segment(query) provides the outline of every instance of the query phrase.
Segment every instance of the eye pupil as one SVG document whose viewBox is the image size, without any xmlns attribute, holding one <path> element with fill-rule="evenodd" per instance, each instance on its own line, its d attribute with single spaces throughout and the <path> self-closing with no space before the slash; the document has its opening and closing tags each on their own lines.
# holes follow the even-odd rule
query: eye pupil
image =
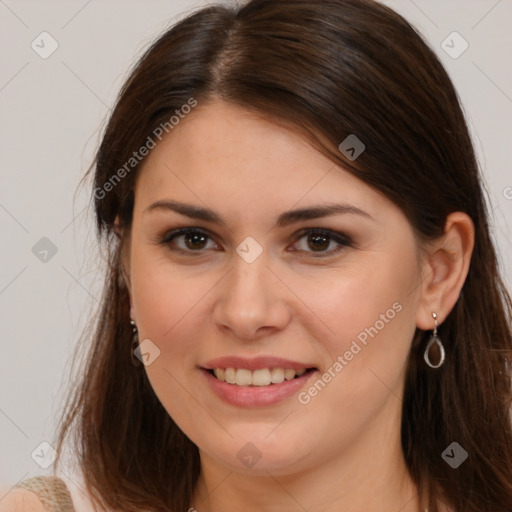
<svg viewBox="0 0 512 512">
<path fill-rule="evenodd" d="M 199 233 L 190 233 L 192 234 L 188 234 L 185 238 L 186 242 L 186 245 L 190 248 L 202 248 L 204 245 L 207 237 L 203 234 Z M 188 243 L 191 242 L 191 244 Z"/>
<path fill-rule="evenodd" d="M 313 244 L 309 244 L 310 248 L 314 249 L 314 250 L 318 249 L 320 250 L 327 249 L 329 245 L 330 242 L 329 237 L 321 234 L 315 234 L 309 236 L 309 241 L 314 243 Z"/>
</svg>

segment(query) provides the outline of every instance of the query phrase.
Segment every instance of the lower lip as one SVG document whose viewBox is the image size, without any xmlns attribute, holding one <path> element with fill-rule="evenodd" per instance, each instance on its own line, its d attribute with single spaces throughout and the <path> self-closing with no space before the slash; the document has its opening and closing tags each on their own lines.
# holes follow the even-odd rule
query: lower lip
<svg viewBox="0 0 512 512">
<path fill-rule="evenodd" d="M 208 371 L 204 369 L 201 369 L 213 391 L 223 400 L 233 405 L 240 407 L 263 407 L 273 405 L 282 401 L 298 392 L 317 371 L 315 370 L 310 371 L 299 377 L 277 384 L 273 384 L 266 386 L 239 386 L 234 384 L 230 384 L 219 380 Z"/>
</svg>

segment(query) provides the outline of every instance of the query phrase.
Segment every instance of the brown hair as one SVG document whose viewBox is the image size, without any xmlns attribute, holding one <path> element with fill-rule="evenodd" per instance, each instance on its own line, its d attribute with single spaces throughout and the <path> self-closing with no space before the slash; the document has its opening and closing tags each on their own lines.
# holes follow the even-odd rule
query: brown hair
<svg viewBox="0 0 512 512">
<path fill-rule="evenodd" d="M 106 190 L 105 186 L 156 129 L 192 98 L 201 103 L 217 97 L 295 126 L 330 159 L 387 196 L 403 210 L 421 239 L 431 239 L 442 235 L 446 216 L 455 210 L 467 213 L 475 225 L 475 247 L 462 294 L 440 329 L 447 356 L 445 364 L 437 371 L 427 367 L 422 359 L 427 333 L 418 329 L 412 342 L 407 369 L 402 417 L 402 444 L 406 463 L 419 489 L 429 491 L 431 512 L 443 501 L 458 511 L 512 511 L 512 449 L 510 356 L 512 352 L 511 301 L 499 276 L 497 259 L 490 234 L 484 195 L 475 155 L 456 91 L 435 54 L 406 20 L 384 5 L 368 0 L 253 0 L 239 7 L 209 6 L 189 16 L 161 35 L 139 60 L 122 89 L 107 126 L 95 160 L 94 204 L 100 241 L 106 244 L 108 261 L 104 293 L 81 383 L 72 393 L 62 414 L 58 453 L 74 422 L 74 446 L 89 491 L 98 504 L 121 510 L 181 511 L 188 509 L 200 468 L 198 449 L 175 424 L 154 394 L 143 367 L 133 363 L 128 291 L 122 273 L 123 237 L 115 237 L 114 220 L 118 214 L 125 233 L 130 231 L 137 164 Z M 355 134 L 367 148 L 354 162 L 336 148 L 349 134 Z M 454 470 L 440 456 L 454 440 L 470 454 L 467 460 Z"/>
</svg>

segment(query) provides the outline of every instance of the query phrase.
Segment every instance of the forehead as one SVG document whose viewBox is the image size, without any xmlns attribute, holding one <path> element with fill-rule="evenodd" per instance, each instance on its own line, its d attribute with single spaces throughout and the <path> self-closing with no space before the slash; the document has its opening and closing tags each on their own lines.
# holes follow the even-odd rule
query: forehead
<svg viewBox="0 0 512 512">
<path fill-rule="evenodd" d="M 215 173 L 225 175 L 230 172 L 237 174 L 244 172 L 246 181 L 263 175 L 267 179 L 275 175 L 281 174 L 300 161 L 304 161 L 304 168 L 308 163 L 318 165 L 320 154 L 310 146 L 306 139 L 297 132 L 276 121 L 268 119 L 259 114 L 225 102 L 216 101 L 199 105 L 166 135 L 163 140 L 147 159 L 145 166 L 152 166 L 159 161 L 166 161 L 170 165 L 174 162 L 175 166 L 201 171 L 208 169 L 210 164 L 222 162 L 222 167 L 215 167 Z M 269 172 L 268 165 L 262 164 L 271 164 L 273 172 Z M 180 162 L 187 165 L 179 166 Z M 326 163 L 331 163 L 325 158 Z"/>
<path fill-rule="evenodd" d="M 375 210 L 382 201 L 387 201 L 383 196 L 317 151 L 299 132 L 241 107 L 221 102 L 211 102 L 197 107 L 174 127 L 148 156 L 137 179 L 136 202 L 142 208 L 153 202 L 166 198 L 172 198 L 197 204 L 203 203 L 215 210 L 235 215 L 241 220 L 251 211 L 262 215 L 271 211 L 276 213 L 293 206 L 305 206 L 309 203 L 350 201 L 355 206 L 364 204 L 366 209 Z"/>
</svg>

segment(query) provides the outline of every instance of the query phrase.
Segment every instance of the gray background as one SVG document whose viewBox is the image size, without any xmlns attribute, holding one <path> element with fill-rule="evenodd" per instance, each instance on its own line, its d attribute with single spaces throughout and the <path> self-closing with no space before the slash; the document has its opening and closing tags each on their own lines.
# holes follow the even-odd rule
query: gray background
<svg viewBox="0 0 512 512">
<path fill-rule="evenodd" d="M 9 486 L 24 478 L 51 472 L 32 461 L 31 454 L 42 441 L 54 442 L 55 414 L 61 403 L 70 370 L 70 355 L 100 296 L 101 260 L 95 249 L 93 219 L 87 207 L 90 187 L 76 188 L 91 161 L 103 124 L 131 64 L 157 35 L 178 18 L 207 2 L 140 0 L 40 1 L 0 0 L 0 28 L 2 63 L 0 74 L 1 142 L 0 224 L 2 253 L 0 277 L 1 346 L 0 393 L 0 481 Z M 425 35 L 449 71 L 465 107 L 489 193 L 494 230 L 509 290 L 512 283 L 510 228 L 512 221 L 512 176 L 510 171 L 512 132 L 512 75 L 510 66 L 512 49 L 512 1 L 395 0 L 385 2 L 402 14 Z M 441 48 L 441 42 L 455 30 L 470 44 L 468 50 L 455 60 Z M 45 30 L 58 42 L 58 48 L 47 60 L 40 57 L 30 45 Z M 38 241 L 46 236 L 58 250 L 54 255 L 37 252 L 48 243 Z"/>
</svg>

